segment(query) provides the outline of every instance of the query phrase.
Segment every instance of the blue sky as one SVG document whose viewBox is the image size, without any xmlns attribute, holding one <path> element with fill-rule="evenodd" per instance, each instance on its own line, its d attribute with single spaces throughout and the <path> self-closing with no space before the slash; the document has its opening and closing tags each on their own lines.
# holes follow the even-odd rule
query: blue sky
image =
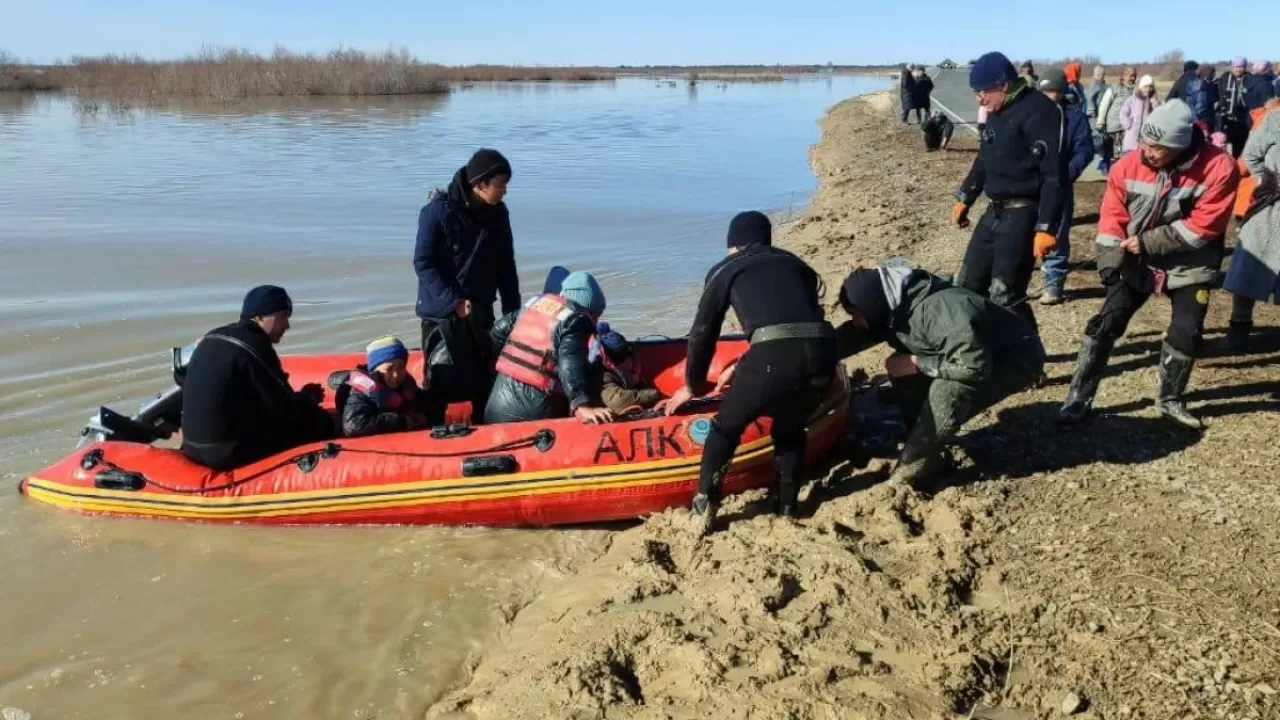
<svg viewBox="0 0 1280 720">
<path fill-rule="evenodd" d="M 36 62 L 112 52 L 176 58 L 208 44 L 268 51 L 278 43 L 295 50 L 322 51 L 340 45 L 371 50 L 405 46 L 421 59 L 444 63 L 565 64 L 875 63 L 911 60 L 933 62 L 949 56 L 961 61 L 996 48 L 1015 58 L 1097 54 L 1112 62 L 1146 59 L 1178 46 L 1193 58 L 1220 60 L 1235 55 L 1280 57 L 1280 42 L 1267 42 L 1270 26 L 1263 22 L 1230 23 L 1230 32 L 1206 31 L 1224 23 L 1221 12 L 1200 1 L 1167 0 L 1140 19 L 1108 23 L 1125 6 L 1110 0 L 991 2 L 984 9 L 972 2 L 921 0 L 866 3 L 830 0 L 647 0 L 643 2 L 540 0 L 87 0 L 0 0 L 0 49 Z M 1231 6 L 1237 18 L 1265 18 L 1262 4 L 1249 0 Z"/>
</svg>

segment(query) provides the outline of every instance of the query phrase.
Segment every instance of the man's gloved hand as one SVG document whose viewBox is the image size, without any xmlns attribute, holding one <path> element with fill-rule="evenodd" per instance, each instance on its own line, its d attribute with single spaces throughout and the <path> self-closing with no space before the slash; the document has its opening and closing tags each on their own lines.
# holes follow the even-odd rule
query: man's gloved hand
<svg viewBox="0 0 1280 720">
<path fill-rule="evenodd" d="M 961 202 L 957 202 L 951 210 L 950 217 L 952 224 L 961 229 L 967 228 L 969 224 L 968 216 L 969 206 Z"/>
<path fill-rule="evenodd" d="M 1034 254 L 1037 259 L 1043 259 L 1047 253 L 1054 249 L 1057 244 L 1057 240 L 1055 236 L 1047 232 L 1037 232 L 1034 237 L 1033 246 L 1033 250 Z"/>
</svg>

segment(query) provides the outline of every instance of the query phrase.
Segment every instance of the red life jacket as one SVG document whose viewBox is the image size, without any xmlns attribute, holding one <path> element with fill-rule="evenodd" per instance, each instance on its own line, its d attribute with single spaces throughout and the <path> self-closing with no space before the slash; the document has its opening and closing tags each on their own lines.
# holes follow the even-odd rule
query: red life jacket
<svg viewBox="0 0 1280 720">
<path fill-rule="evenodd" d="M 519 315 L 505 345 L 499 355 L 496 365 L 497 372 L 510 378 L 534 387 L 543 392 L 555 393 L 561 390 L 558 376 L 554 338 L 556 329 L 575 312 L 568 301 L 559 295 L 547 293 L 533 299 L 527 303 Z"/>
<path fill-rule="evenodd" d="M 412 379 L 407 377 L 399 388 L 393 389 L 385 385 L 377 375 L 363 372 L 359 370 L 353 370 L 348 375 L 346 383 L 352 390 L 373 399 L 381 412 L 396 412 L 412 410 L 417 391 L 416 384 Z"/>
</svg>

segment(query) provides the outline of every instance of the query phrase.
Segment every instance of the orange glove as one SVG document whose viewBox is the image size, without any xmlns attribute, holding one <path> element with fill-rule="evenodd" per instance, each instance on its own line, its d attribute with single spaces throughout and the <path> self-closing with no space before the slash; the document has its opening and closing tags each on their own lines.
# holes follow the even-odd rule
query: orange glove
<svg viewBox="0 0 1280 720">
<path fill-rule="evenodd" d="M 953 207 L 950 214 L 951 223 L 958 228 L 963 229 L 969 226 L 968 213 L 969 207 L 963 203 L 957 202 Z"/>
<path fill-rule="evenodd" d="M 1034 254 L 1037 259 L 1043 259 L 1045 255 L 1056 247 L 1057 241 L 1055 236 L 1046 232 L 1037 232 L 1034 237 L 1033 246 L 1033 250 Z"/>
</svg>

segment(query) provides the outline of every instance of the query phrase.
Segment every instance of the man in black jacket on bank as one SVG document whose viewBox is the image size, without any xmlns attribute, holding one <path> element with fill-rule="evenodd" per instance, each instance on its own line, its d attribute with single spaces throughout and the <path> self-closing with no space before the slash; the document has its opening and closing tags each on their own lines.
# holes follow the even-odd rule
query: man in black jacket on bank
<svg viewBox="0 0 1280 720">
<path fill-rule="evenodd" d="M 691 506 L 700 533 L 708 532 L 715 518 L 723 482 L 742 435 L 750 423 L 761 416 L 771 416 L 777 481 L 777 512 L 783 516 L 794 514 L 805 454 L 806 424 L 811 414 L 820 406 L 838 363 L 834 329 L 826 322 L 819 298 L 820 278 L 806 263 L 792 253 L 771 247 L 771 222 L 760 212 L 744 212 L 735 217 L 728 228 L 728 256 L 710 269 L 689 337 L 684 387 L 674 393 L 666 406 L 670 416 L 691 398 L 708 393 L 707 376 L 725 316 L 731 306 L 750 341 L 750 347 L 734 368 L 721 374 L 717 389 L 730 383 L 703 446 L 698 491 Z"/>
<path fill-rule="evenodd" d="M 1061 160 L 1065 123 L 1063 110 L 1053 101 L 1028 86 L 1005 56 L 995 51 L 979 58 L 970 70 L 970 84 L 980 104 L 990 112 L 972 168 L 959 189 L 950 219 L 959 228 L 969 227 L 968 210 L 985 191 L 990 202 L 971 237 L 956 283 L 1017 312 L 1035 326 L 1035 318 L 1025 299 L 1036 261 L 1055 247 L 1067 189 L 1067 164 Z"/>
<path fill-rule="evenodd" d="M 268 285 L 254 288 L 245 297 L 239 322 L 214 329 L 201 339 L 185 373 L 182 402 L 182 452 L 194 462 L 215 470 L 232 470 L 301 444 L 334 438 L 336 421 L 319 406 L 325 391 L 314 383 L 294 392 L 273 345 L 279 342 L 290 326 L 292 303 L 284 288 Z"/>
</svg>

